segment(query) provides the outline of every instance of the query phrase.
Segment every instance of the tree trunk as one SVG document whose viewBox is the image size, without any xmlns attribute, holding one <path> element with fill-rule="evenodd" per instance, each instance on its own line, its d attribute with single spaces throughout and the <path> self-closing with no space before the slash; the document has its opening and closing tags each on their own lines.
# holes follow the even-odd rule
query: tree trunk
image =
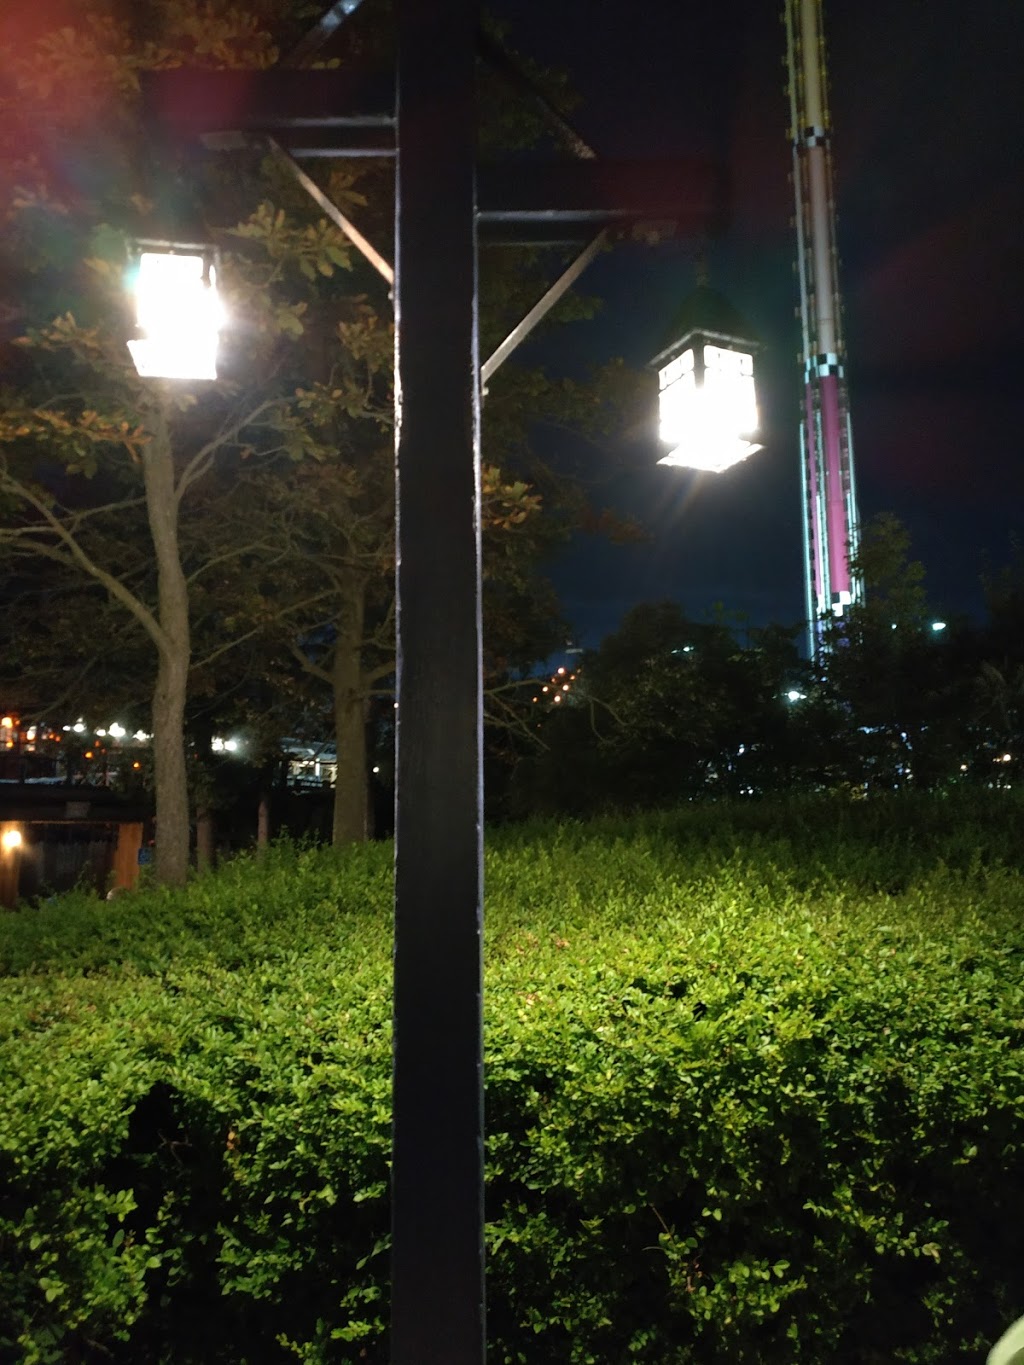
<svg viewBox="0 0 1024 1365">
<path fill-rule="evenodd" d="M 158 668 L 152 711 L 156 830 L 156 881 L 180 886 L 186 881 L 189 864 L 189 812 L 184 740 L 184 716 L 190 660 L 190 631 L 188 590 L 180 558 L 178 535 L 178 509 L 171 442 L 165 423 L 159 423 L 152 441 L 144 450 L 143 457 L 147 512 L 157 568 L 158 615 L 161 637 L 158 643 Z"/>
<path fill-rule="evenodd" d="M 334 799 L 332 841 L 335 846 L 365 841 L 367 835 L 367 817 L 368 803 L 365 708 L 361 667 L 364 617 L 365 585 L 359 584 L 346 607 L 339 615 L 332 672 L 337 770 Z"/>
</svg>

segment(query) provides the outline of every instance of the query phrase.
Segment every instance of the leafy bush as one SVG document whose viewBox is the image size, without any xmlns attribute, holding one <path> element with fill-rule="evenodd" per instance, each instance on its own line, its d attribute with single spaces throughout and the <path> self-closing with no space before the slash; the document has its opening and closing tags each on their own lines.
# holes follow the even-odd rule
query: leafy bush
<svg viewBox="0 0 1024 1365">
<path fill-rule="evenodd" d="M 1016 862 L 1020 807 L 1006 792 L 980 806 L 910 802 L 695 808 L 637 820 L 502 830 L 488 852 L 487 1074 L 490 1358 L 497 1362 L 779 1362 L 972 1362 L 1023 1307 L 1018 1270 L 1024 1259 L 1022 884 Z M 0 1359 L 21 1362 L 349 1362 L 386 1360 L 390 1042 L 390 849 L 378 846 L 336 854 L 281 846 L 261 865 L 242 860 L 181 892 L 141 892 L 110 903 L 76 897 L 2 921 L 0 955 L 6 971 L 0 1012 Z"/>
</svg>

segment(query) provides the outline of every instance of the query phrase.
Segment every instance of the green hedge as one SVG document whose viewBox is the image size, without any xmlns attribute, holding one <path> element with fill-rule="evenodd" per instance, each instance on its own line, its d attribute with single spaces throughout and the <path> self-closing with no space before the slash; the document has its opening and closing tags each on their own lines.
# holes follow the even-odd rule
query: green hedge
<svg viewBox="0 0 1024 1365">
<path fill-rule="evenodd" d="M 1006 792 L 973 806 L 915 802 L 692 808 L 659 817 L 501 831 L 488 853 L 487 1071 L 490 1360 L 497 1362 L 701 1362 L 974 1362 L 1024 1306 L 1024 1086 L 1022 1082 L 1024 891 L 1018 865 L 1021 806 Z M 76 896 L 0 923 L 0 1086 L 0 1360 L 89 1362 L 386 1362 L 390 1011 L 389 847 L 336 854 L 280 846 L 260 867 L 243 859 L 180 893 L 143 892 L 108 903 Z"/>
</svg>

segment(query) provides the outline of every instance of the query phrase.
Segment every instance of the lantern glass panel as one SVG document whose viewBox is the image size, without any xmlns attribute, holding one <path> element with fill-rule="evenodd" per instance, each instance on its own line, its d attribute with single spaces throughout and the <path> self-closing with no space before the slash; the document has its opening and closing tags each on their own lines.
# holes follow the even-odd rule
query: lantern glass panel
<svg viewBox="0 0 1024 1365">
<path fill-rule="evenodd" d="M 659 372 L 660 395 L 659 408 L 661 439 L 675 448 L 660 463 L 719 472 L 744 459 L 762 447 L 749 440 L 759 426 L 754 383 L 752 354 L 705 343 L 696 355 L 692 348 L 681 353 Z"/>
<path fill-rule="evenodd" d="M 217 293 L 215 268 L 207 266 L 203 256 L 165 252 L 145 252 L 141 255 L 135 286 L 137 323 L 143 336 L 127 343 L 140 376 L 176 379 L 215 379 L 219 332 L 225 318 Z"/>
<path fill-rule="evenodd" d="M 660 426 L 661 441 L 677 444 L 685 438 L 695 422 L 698 402 L 698 393 L 695 376 L 693 370 L 683 373 L 661 390 L 659 406 Z"/>
</svg>

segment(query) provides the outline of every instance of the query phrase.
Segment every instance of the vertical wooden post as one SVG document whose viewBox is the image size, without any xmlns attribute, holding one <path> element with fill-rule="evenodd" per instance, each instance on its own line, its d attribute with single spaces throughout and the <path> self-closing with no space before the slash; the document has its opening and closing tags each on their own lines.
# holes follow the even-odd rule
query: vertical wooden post
<svg viewBox="0 0 1024 1365">
<path fill-rule="evenodd" d="M 18 822 L 1 822 L 0 827 L 0 908 L 14 908 L 18 899 L 22 828 Z M 18 837 L 19 842 L 8 845 L 9 839 L 4 836 Z"/>
<path fill-rule="evenodd" d="M 396 427 L 398 650 L 393 1132 L 392 1365 L 481 1365 L 484 1359 L 483 1206 L 481 656 L 479 500 L 479 428 L 475 214 L 475 43 L 479 9 L 475 0 L 397 0 L 398 78 L 398 154 L 396 211 Z"/>
<path fill-rule="evenodd" d="M 257 814 L 257 856 L 262 857 L 269 845 L 270 837 L 270 798 L 268 792 L 261 792 L 259 799 Z"/>
<path fill-rule="evenodd" d="M 197 871 L 204 872 L 211 870 L 213 866 L 215 856 L 214 831 L 214 813 L 209 807 L 204 807 L 197 810 L 196 817 L 196 863 Z"/>
<path fill-rule="evenodd" d="M 118 824 L 113 867 L 113 885 L 117 888 L 131 889 L 137 885 L 139 877 L 139 862 L 138 857 L 142 844 L 144 826 L 142 822 L 123 822 Z"/>
</svg>

